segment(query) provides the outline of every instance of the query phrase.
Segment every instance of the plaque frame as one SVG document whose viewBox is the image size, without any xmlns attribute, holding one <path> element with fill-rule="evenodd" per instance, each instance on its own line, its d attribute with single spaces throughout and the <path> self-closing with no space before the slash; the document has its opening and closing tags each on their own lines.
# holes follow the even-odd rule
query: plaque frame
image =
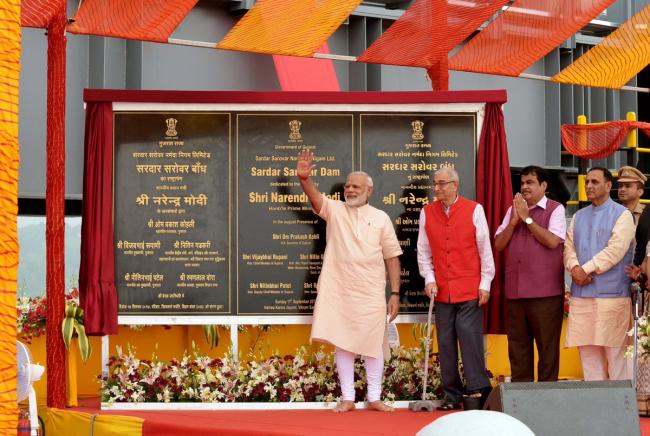
<svg viewBox="0 0 650 436">
<path fill-rule="evenodd" d="M 358 118 L 361 113 L 408 115 L 409 114 L 465 114 L 475 116 L 475 143 L 478 147 L 484 115 L 485 103 L 420 103 L 398 104 L 305 104 L 249 103 L 156 103 L 134 102 L 113 102 L 113 112 L 167 112 L 230 113 L 235 115 L 231 117 L 230 160 L 233 152 L 232 125 L 238 114 L 281 113 L 301 113 L 315 114 L 319 113 L 356 114 L 355 122 L 358 126 Z M 160 314 L 142 315 L 118 315 L 118 325 L 144 324 L 151 325 L 203 325 L 208 324 L 231 325 L 264 324 L 274 325 L 289 324 L 311 324 L 311 315 L 265 315 L 261 314 L 233 315 L 164 315 Z M 426 321 L 426 312 L 414 314 L 401 314 L 396 318 L 395 323 L 413 323 Z M 361 164 L 361 145 L 358 136 L 355 141 L 356 149 L 353 169 L 357 170 Z M 229 249 L 230 275 L 236 267 L 231 264 L 237 260 L 232 258 L 233 242 L 231 237 Z M 229 227 L 232 228 L 233 217 L 229 216 Z M 231 182 L 230 190 L 235 191 Z M 231 287 L 234 281 L 230 278 Z"/>
<path fill-rule="evenodd" d="M 420 112 L 472 112 L 477 114 L 476 130 L 478 143 L 483 121 L 485 103 L 504 104 L 507 100 L 506 90 L 473 91 L 407 92 L 266 92 L 244 91 L 175 91 L 84 89 L 84 102 L 110 102 L 114 111 L 201 111 L 220 112 L 263 111 L 267 110 L 291 112 L 351 111 L 360 112 L 390 112 L 397 111 Z M 214 316 L 186 315 L 174 316 L 149 315 L 145 316 L 120 315 L 117 320 L 119 325 L 138 324 L 158 325 L 163 324 L 194 325 L 211 324 L 229 325 L 231 329 L 231 338 L 235 355 L 237 355 L 237 325 L 242 324 L 310 324 L 311 316 L 304 315 L 240 316 L 224 315 Z M 176 404 L 130 404 L 110 405 L 103 403 L 101 409 L 128 410 L 150 408 L 159 410 L 190 409 L 217 410 L 224 408 L 219 403 L 190 405 Z M 103 372 L 107 372 L 107 358 L 109 354 L 109 336 L 102 336 L 102 358 Z M 396 323 L 424 322 L 427 315 L 398 315 Z M 232 405 L 234 409 L 269 408 L 268 403 L 251 405 L 241 404 Z M 278 405 L 278 408 L 289 409 L 302 406 L 296 405 Z M 321 404 L 310 404 L 309 407 L 321 408 Z"/>
</svg>

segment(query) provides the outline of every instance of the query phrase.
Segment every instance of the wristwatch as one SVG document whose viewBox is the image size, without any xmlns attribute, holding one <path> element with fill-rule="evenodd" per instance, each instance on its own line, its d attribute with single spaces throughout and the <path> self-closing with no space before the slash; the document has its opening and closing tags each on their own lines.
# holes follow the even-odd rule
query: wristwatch
<svg viewBox="0 0 650 436">
<path fill-rule="evenodd" d="M 524 220 L 525 224 L 530 225 L 533 223 L 533 219 L 530 217 L 528 217 Z"/>
</svg>

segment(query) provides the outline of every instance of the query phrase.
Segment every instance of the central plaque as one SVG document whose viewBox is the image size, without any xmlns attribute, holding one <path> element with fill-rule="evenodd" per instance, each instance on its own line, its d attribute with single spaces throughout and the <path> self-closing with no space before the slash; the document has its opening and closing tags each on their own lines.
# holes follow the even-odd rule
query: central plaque
<svg viewBox="0 0 650 436">
<path fill-rule="evenodd" d="M 417 245 L 420 210 L 433 199 L 433 173 L 442 167 L 452 167 L 458 172 L 460 180 L 459 194 L 471 199 L 475 199 L 475 167 L 477 148 L 476 115 L 467 113 L 407 114 L 389 113 L 360 114 L 360 139 L 361 168 L 375 178 L 374 192 L 370 202 L 387 213 L 391 218 L 404 253 L 401 257 L 401 301 L 400 314 L 427 312 L 428 300 L 424 293 L 424 282 L 420 275 L 417 260 Z"/>
<path fill-rule="evenodd" d="M 263 113 L 259 114 L 238 114 L 236 120 L 237 254 L 237 313 L 243 315 L 283 315 L 312 314 L 316 293 L 316 282 L 320 273 L 325 245 L 325 223 L 312 211 L 311 206 L 299 183 L 295 170 L 298 152 L 304 148 L 314 151 L 316 167 L 312 178 L 321 192 L 335 199 L 343 199 L 342 190 L 345 178 L 354 166 L 354 119 L 352 114 Z"/>
</svg>

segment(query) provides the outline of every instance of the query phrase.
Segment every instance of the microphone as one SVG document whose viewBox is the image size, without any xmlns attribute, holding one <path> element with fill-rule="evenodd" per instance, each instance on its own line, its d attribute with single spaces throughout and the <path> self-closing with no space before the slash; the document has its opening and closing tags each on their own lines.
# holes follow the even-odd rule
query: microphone
<svg viewBox="0 0 650 436">
<path fill-rule="evenodd" d="M 630 292 L 630 296 L 632 300 L 632 304 L 636 304 L 638 294 L 642 292 L 642 288 L 639 282 L 635 281 L 633 281 L 632 283 L 631 281 L 629 288 Z"/>
</svg>

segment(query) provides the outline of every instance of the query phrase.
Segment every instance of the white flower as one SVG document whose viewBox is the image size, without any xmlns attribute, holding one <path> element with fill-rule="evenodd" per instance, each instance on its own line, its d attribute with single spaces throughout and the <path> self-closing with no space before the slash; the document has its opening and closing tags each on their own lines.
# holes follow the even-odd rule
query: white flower
<svg viewBox="0 0 650 436">
<path fill-rule="evenodd" d="M 275 388 L 271 384 L 267 383 L 264 387 L 265 392 L 268 392 L 270 395 L 270 399 L 272 400 L 276 398 L 277 394 L 277 392 Z"/>
</svg>

